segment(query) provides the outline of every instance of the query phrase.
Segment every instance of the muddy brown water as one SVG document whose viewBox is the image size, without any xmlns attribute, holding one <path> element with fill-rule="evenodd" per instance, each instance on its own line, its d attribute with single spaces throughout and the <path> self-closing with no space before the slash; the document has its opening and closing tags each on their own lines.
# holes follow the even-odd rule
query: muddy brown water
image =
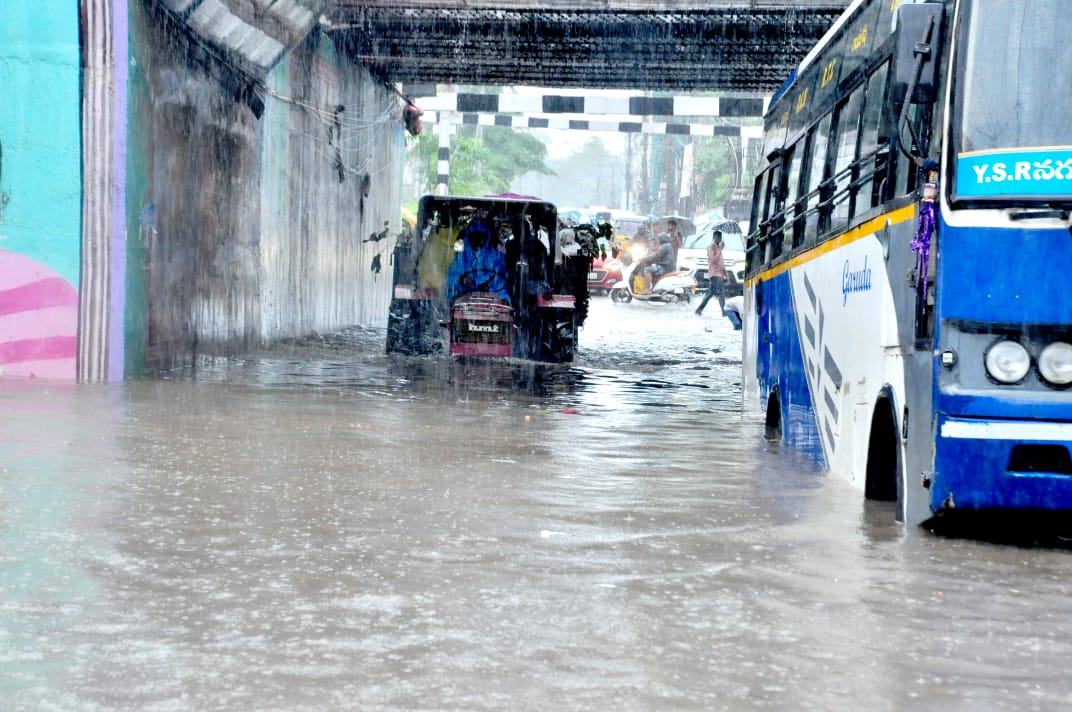
<svg viewBox="0 0 1072 712">
<path fill-rule="evenodd" d="M 713 311 L 698 319 L 687 305 L 617 305 L 596 297 L 575 365 L 537 369 L 387 358 L 380 330 L 358 329 L 238 358 L 201 359 L 196 368 L 142 381 L 96 386 L 0 380 L 0 700 L 3 709 L 310 710 L 658 710 L 679 709 L 1058 710 L 1072 706 L 1071 552 L 939 537 L 895 524 L 889 506 L 864 504 L 861 494 L 799 455 L 764 440 L 761 420 L 740 410 L 740 335 Z"/>
</svg>

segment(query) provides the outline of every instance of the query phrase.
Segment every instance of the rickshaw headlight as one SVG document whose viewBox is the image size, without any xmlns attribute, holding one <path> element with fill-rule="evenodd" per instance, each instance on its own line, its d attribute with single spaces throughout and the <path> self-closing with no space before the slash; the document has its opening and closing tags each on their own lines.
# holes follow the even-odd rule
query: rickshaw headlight
<svg viewBox="0 0 1072 712">
<path fill-rule="evenodd" d="M 1012 384 L 1020 382 L 1029 371 L 1031 362 L 1030 356 L 1024 346 L 1013 340 L 1002 340 L 994 343 L 987 350 L 985 356 L 985 363 L 988 374 L 999 383 Z"/>
<path fill-rule="evenodd" d="M 1062 342 L 1055 342 L 1045 347 L 1041 352 L 1038 359 L 1038 369 L 1044 380 L 1051 384 L 1059 386 L 1065 386 L 1072 383 L 1072 345 Z"/>
</svg>

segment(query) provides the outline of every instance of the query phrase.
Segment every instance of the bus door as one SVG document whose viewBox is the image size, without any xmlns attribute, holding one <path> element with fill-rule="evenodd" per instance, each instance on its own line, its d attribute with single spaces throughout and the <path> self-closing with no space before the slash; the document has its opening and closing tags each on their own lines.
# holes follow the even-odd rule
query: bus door
<svg viewBox="0 0 1072 712">
<path fill-rule="evenodd" d="M 753 223 L 759 225 L 758 239 L 750 248 L 749 264 L 754 265 L 752 273 L 761 273 L 780 253 L 784 217 L 783 210 L 785 199 L 781 150 L 771 153 L 769 166 L 756 180 L 762 189 L 760 202 L 757 206 L 757 214 Z M 775 306 L 766 291 L 768 286 L 762 278 L 755 281 L 754 292 L 757 336 L 756 375 L 763 393 L 768 395 L 777 375 L 770 372 L 774 360 L 775 322 L 771 309 Z"/>
</svg>

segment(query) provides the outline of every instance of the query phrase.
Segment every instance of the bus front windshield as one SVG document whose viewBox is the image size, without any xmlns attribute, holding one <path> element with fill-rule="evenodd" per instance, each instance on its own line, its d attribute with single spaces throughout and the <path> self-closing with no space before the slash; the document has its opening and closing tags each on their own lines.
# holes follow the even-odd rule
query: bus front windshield
<svg viewBox="0 0 1072 712">
<path fill-rule="evenodd" d="M 953 197 L 965 199 L 1031 201 L 1068 203 L 1072 198 L 1072 96 L 1066 84 L 1072 68 L 1072 45 L 1067 32 L 1069 5 L 1068 0 L 1036 0 L 1014 3 L 1003 0 L 970 0 L 959 41 L 958 79 L 954 84 L 956 112 L 956 177 Z"/>
</svg>

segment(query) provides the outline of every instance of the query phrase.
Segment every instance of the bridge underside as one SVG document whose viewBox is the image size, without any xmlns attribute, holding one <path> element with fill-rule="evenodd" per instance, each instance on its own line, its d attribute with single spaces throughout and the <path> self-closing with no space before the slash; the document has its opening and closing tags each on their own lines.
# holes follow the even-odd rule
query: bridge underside
<svg viewBox="0 0 1072 712">
<path fill-rule="evenodd" d="M 779 87 L 814 42 L 820 38 L 848 4 L 849 0 L 782 1 L 758 0 L 691 2 L 543 2 L 538 9 L 532 2 L 514 0 L 451 2 L 332 0 L 325 28 L 342 48 L 380 77 L 392 81 L 488 85 L 530 85 L 535 86 L 769 93 Z"/>
</svg>

